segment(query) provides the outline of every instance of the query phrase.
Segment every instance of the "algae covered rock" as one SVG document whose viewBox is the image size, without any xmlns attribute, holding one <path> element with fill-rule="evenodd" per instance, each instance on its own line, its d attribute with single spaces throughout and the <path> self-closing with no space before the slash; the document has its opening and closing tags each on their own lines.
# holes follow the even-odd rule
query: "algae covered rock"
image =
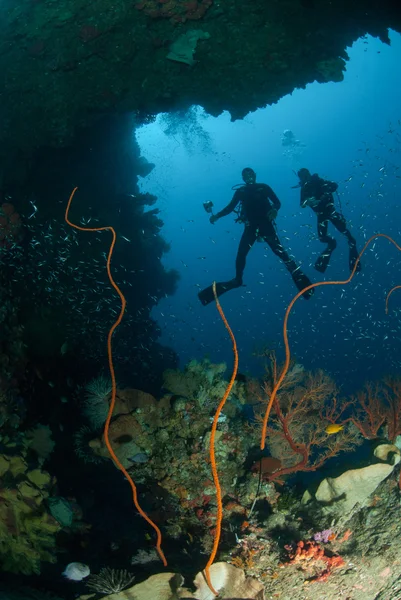
<svg viewBox="0 0 401 600">
<path fill-rule="evenodd" d="M 375 457 L 387 462 L 376 463 L 360 469 L 352 469 L 335 478 L 325 478 L 320 484 L 314 496 L 314 497 L 323 507 L 323 512 L 340 516 L 350 513 L 357 504 L 363 506 L 366 501 L 376 489 L 381 482 L 391 474 L 395 466 L 400 460 L 400 452 L 397 447 L 389 444 L 385 444 L 377 447 L 374 453 Z M 309 492 L 305 492 L 303 500 L 304 504 L 313 497 Z"/>
<path fill-rule="evenodd" d="M 2 469 L 8 486 L 0 488 L 0 568 L 4 571 L 28 575 L 40 572 L 42 561 L 55 562 L 55 536 L 61 527 L 47 511 L 45 502 L 49 494 L 49 490 L 52 483 L 51 477 L 47 472 L 37 469 L 28 471 L 27 464 L 21 456 L 12 456 L 2 455 L 1 460 Z"/>
<path fill-rule="evenodd" d="M 194 54 L 199 40 L 206 40 L 210 38 L 210 33 L 198 29 L 196 30 L 188 30 L 177 38 L 177 40 L 172 43 L 169 49 L 169 53 L 167 55 L 167 59 L 178 62 L 181 62 L 192 66 L 197 63 L 194 58 Z"/>
<path fill-rule="evenodd" d="M 170 573 L 155 574 L 144 581 L 129 588 L 107 596 L 108 600 L 213 600 L 215 596 L 208 587 L 203 571 L 197 574 L 194 581 L 196 591 L 192 592 L 187 588 L 182 587 L 185 579 L 178 573 Z M 213 563 L 210 569 L 210 575 L 212 584 L 219 593 L 219 600 L 265 600 L 264 585 L 255 579 L 246 576 L 243 570 L 224 562 Z M 80 596 L 79 600 L 89 600 L 93 595 Z"/>
<path fill-rule="evenodd" d="M 317 62 L 317 70 L 322 79 L 327 82 L 332 81 L 339 82 L 343 81 L 344 77 L 344 72 L 346 65 L 344 59 L 339 57 L 330 59 Z"/>
</svg>

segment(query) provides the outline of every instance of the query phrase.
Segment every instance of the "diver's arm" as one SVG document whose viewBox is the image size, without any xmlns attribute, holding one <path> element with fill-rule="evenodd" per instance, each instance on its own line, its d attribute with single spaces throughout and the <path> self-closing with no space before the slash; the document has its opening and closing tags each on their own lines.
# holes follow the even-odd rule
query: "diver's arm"
<svg viewBox="0 0 401 600">
<path fill-rule="evenodd" d="M 270 186 L 266 185 L 268 198 L 271 202 L 272 203 L 275 210 L 278 211 L 281 207 L 281 203 L 279 199 L 275 193 Z"/>
<path fill-rule="evenodd" d="M 305 183 L 301 188 L 300 200 L 300 204 L 301 208 L 305 208 L 307 206 L 315 205 L 318 201 L 317 199 L 319 195 L 319 179 L 320 179 L 317 175 L 313 175 L 310 180 Z"/>
<path fill-rule="evenodd" d="M 324 194 L 325 193 L 332 193 L 336 192 L 338 188 L 338 184 L 335 182 L 330 181 L 328 180 L 324 180 L 323 185 Z"/>
<path fill-rule="evenodd" d="M 212 224 L 222 217 L 226 216 L 229 214 L 234 211 L 234 210 L 238 204 L 240 199 L 238 194 L 236 192 L 233 197 L 229 204 L 219 212 L 214 215 L 209 219 Z"/>
</svg>

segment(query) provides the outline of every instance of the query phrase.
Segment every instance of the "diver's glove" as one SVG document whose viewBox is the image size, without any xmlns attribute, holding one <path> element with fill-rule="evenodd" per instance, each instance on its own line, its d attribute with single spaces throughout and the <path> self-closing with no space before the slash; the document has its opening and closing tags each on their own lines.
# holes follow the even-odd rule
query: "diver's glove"
<svg viewBox="0 0 401 600">
<path fill-rule="evenodd" d="M 278 212 L 275 208 L 271 208 L 267 213 L 267 215 L 266 215 L 268 220 L 272 221 L 276 219 Z"/>
<path fill-rule="evenodd" d="M 209 220 L 211 224 L 214 224 L 219 218 L 217 214 L 213 215 L 212 215 Z"/>
</svg>

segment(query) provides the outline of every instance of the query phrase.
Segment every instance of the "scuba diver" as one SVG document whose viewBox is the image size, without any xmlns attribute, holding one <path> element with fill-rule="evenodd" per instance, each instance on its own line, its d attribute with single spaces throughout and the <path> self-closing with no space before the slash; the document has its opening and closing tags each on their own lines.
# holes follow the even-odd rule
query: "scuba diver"
<svg viewBox="0 0 401 600">
<path fill-rule="evenodd" d="M 326 249 L 320 255 L 315 264 L 315 269 L 322 273 L 327 269 L 332 254 L 337 245 L 336 240 L 327 233 L 329 220 L 335 226 L 338 231 L 346 236 L 349 247 L 349 267 L 352 272 L 358 256 L 358 252 L 356 246 L 356 241 L 348 229 L 345 217 L 335 210 L 333 193 L 337 190 L 338 184 L 321 178 L 316 174 L 311 174 L 309 170 L 305 168 L 301 168 L 297 174 L 300 181 L 297 187 L 301 187 L 300 203 L 302 208 L 310 206 L 317 216 L 317 227 L 318 237 L 321 242 L 327 244 Z M 357 271 L 361 271 L 361 263 L 358 261 Z"/>
<path fill-rule="evenodd" d="M 302 155 L 306 145 L 296 138 L 294 133 L 291 130 L 287 129 L 283 131 L 281 139 L 281 144 L 284 149 L 283 151 L 283 155 L 293 160 L 299 159 Z"/>
<path fill-rule="evenodd" d="M 216 283 L 216 291 L 218 296 L 232 289 L 243 286 L 243 274 L 245 267 L 247 254 L 257 240 L 264 240 L 276 255 L 281 259 L 291 275 L 299 291 L 312 284 L 308 278 L 283 247 L 276 232 L 274 221 L 281 206 L 279 199 L 268 185 L 261 183 L 256 183 L 256 175 L 252 168 L 245 168 L 242 172 L 242 177 L 245 184 L 241 184 L 236 190 L 231 201 L 224 209 L 210 217 L 210 223 L 213 224 L 219 219 L 234 211 L 238 215 L 237 222 L 244 223 L 245 227 L 239 245 L 236 261 L 236 274 L 235 278 L 227 282 Z M 214 300 L 213 287 L 209 286 L 198 294 L 200 300 L 205 306 Z M 315 290 L 311 289 L 304 293 L 303 298 L 309 299 Z M 211 212 L 212 202 L 204 205 L 207 212 Z"/>
</svg>

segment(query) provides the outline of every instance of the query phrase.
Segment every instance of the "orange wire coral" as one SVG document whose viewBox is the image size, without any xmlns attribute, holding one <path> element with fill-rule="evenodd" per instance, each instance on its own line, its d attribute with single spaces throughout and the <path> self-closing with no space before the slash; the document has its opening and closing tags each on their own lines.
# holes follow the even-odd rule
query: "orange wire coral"
<svg viewBox="0 0 401 600">
<path fill-rule="evenodd" d="M 264 450 L 266 441 L 267 427 L 268 421 L 277 393 L 280 388 L 289 369 L 291 356 L 288 339 L 288 321 L 290 313 L 296 301 L 307 291 L 316 287 L 327 285 L 346 285 L 353 279 L 360 260 L 365 251 L 372 241 L 380 237 L 388 239 L 400 252 L 401 248 L 389 235 L 378 233 L 369 238 L 359 255 L 356 261 L 353 269 L 350 275 L 346 280 L 336 281 L 323 281 L 314 283 L 306 287 L 295 295 L 289 304 L 286 311 L 283 324 L 283 336 L 285 348 L 285 361 L 283 369 L 273 389 L 264 415 L 261 438 L 260 449 Z"/>
<path fill-rule="evenodd" d="M 397 290 L 397 289 L 401 289 L 401 285 L 395 285 L 388 293 L 386 298 L 385 307 L 385 311 L 387 315 L 388 313 L 388 305 L 389 299 L 393 292 Z"/>
<path fill-rule="evenodd" d="M 112 458 L 116 465 L 122 472 L 130 484 L 132 491 L 134 504 L 139 513 L 148 523 L 155 530 L 157 537 L 156 549 L 165 567 L 167 562 L 161 547 L 162 538 L 160 529 L 157 526 L 148 516 L 139 505 L 135 483 L 116 455 L 109 441 L 109 432 L 110 424 L 116 400 L 116 391 L 117 391 L 115 374 L 112 351 L 112 339 L 114 332 L 121 322 L 126 308 L 126 301 L 124 296 L 112 277 L 110 265 L 113 252 L 116 240 L 116 233 L 113 227 L 109 226 L 94 228 L 87 228 L 81 227 L 71 222 L 68 217 L 72 200 L 78 188 L 76 186 L 70 195 L 65 212 L 65 220 L 67 224 L 76 229 L 82 231 L 98 232 L 101 231 L 111 231 L 112 235 L 112 239 L 107 258 L 107 273 L 111 284 L 118 294 L 121 300 L 121 310 L 116 320 L 109 331 L 107 342 L 108 361 L 112 384 L 112 392 L 108 415 L 104 427 L 104 435 L 105 443 Z"/>
<path fill-rule="evenodd" d="M 232 341 L 234 357 L 234 364 L 232 374 L 222 399 L 216 411 L 213 421 L 210 440 L 209 452 L 214 484 L 216 489 L 217 511 L 215 533 L 213 546 L 211 554 L 205 569 L 205 577 L 209 587 L 216 596 L 218 595 L 212 584 L 210 574 L 210 568 L 216 556 L 221 534 L 222 514 L 222 496 L 217 469 L 215 454 L 215 438 L 217 427 L 219 417 L 229 395 L 234 384 L 238 369 L 238 354 L 235 337 L 228 323 L 221 306 L 216 293 L 216 284 L 214 281 L 213 286 L 213 291 L 217 308 Z"/>
</svg>

